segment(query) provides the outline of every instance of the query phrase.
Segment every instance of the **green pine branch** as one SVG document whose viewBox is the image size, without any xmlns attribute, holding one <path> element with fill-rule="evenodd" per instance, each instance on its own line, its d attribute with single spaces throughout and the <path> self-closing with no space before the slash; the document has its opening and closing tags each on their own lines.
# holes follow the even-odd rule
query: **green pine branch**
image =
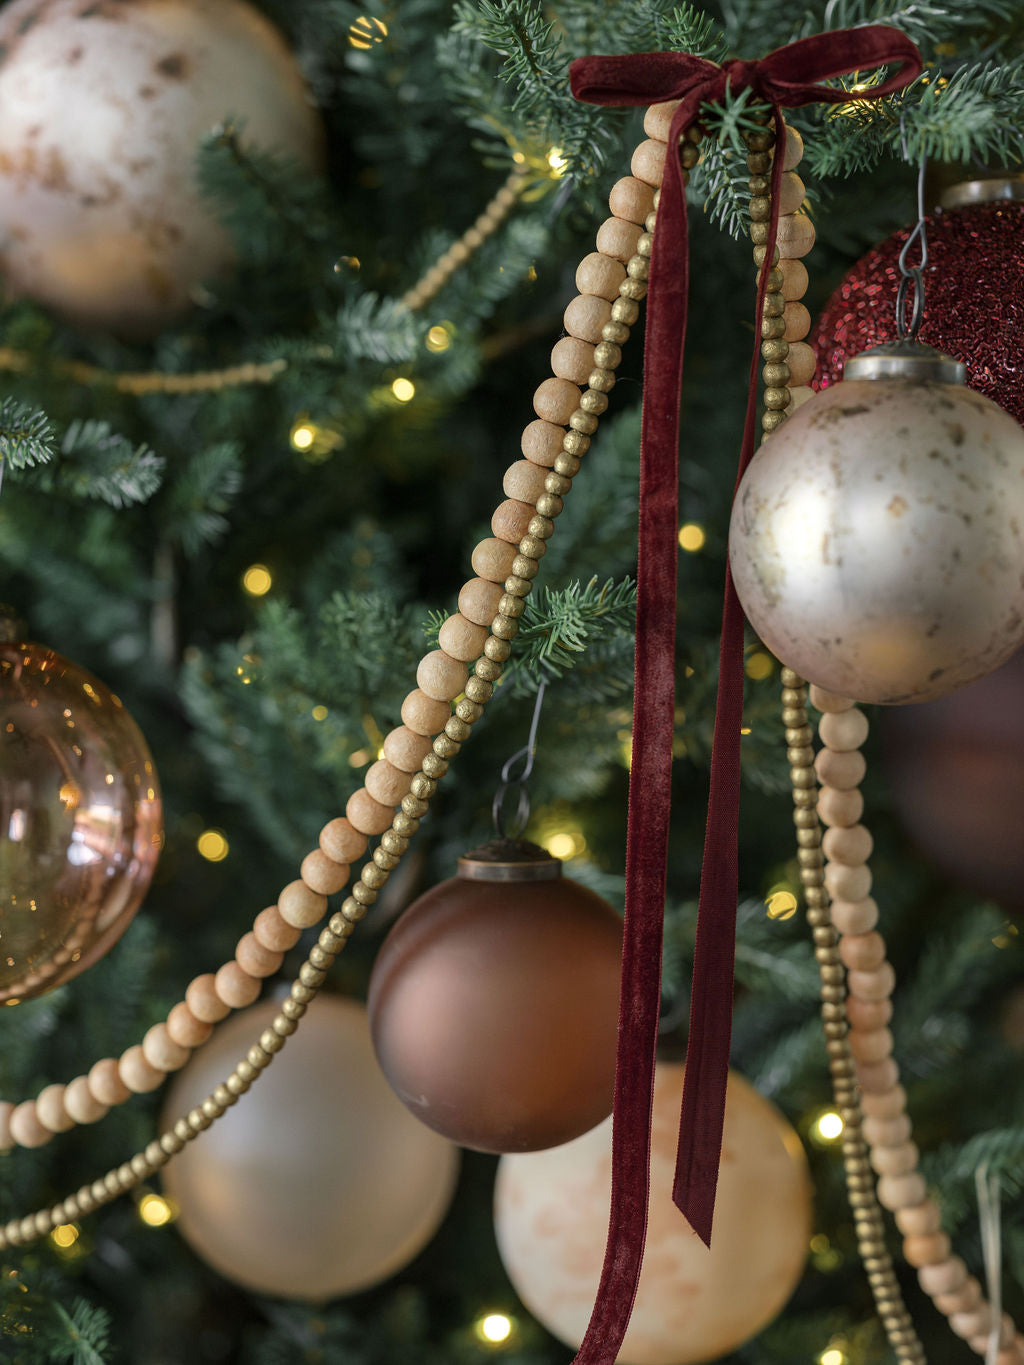
<svg viewBox="0 0 1024 1365">
<path fill-rule="evenodd" d="M 47 463 L 53 458 L 55 434 L 48 416 L 30 404 L 23 403 L 8 396 L 0 400 L 0 462 L 15 469 L 26 468 Z"/>
<path fill-rule="evenodd" d="M 213 543 L 227 531 L 229 524 L 227 515 L 243 486 L 241 451 L 236 442 L 226 441 L 206 447 L 181 463 L 162 510 L 164 534 L 171 540 L 180 543 L 187 557 L 194 557 L 203 546 Z"/>
</svg>

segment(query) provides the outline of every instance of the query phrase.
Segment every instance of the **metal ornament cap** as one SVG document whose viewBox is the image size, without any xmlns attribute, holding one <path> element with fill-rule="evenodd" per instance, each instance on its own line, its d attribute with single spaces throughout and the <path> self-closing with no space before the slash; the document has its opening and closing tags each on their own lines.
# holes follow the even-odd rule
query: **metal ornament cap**
<svg viewBox="0 0 1024 1365">
<path fill-rule="evenodd" d="M 944 210 L 958 209 L 974 205 L 1003 201 L 1024 201 L 1024 173 L 962 182 L 952 185 L 942 192 L 938 205 Z"/>
<path fill-rule="evenodd" d="M 880 344 L 850 358 L 844 366 L 843 380 L 906 380 L 965 385 L 967 377 L 967 367 L 961 362 L 929 345 L 910 339 L 903 339 Z"/>
<path fill-rule="evenodd" d="M 492 882 L 550 881 L 562 876 L 562 862 L 542 847 L 524 839 L 497 837 L 459 857 L 457 875 L 463 879 Z"/>
<path fill-rule="evenodd" d="M 729 553 L 736 590 L 750 623 L 777 657 L 815 684 L 862 702 L 897 703 L 931 700 L 995 671 L 1024 641 L 1024 430 L 992 401 L 961 383 L 921 376 L 946 374 L 949 359 L 924 347 L 897 343 L 876 348 L 848 363 L 845 380 L 822 391 L 793 414 L 765 441 L 741 480 L 733 508 Z"/>
</svg>

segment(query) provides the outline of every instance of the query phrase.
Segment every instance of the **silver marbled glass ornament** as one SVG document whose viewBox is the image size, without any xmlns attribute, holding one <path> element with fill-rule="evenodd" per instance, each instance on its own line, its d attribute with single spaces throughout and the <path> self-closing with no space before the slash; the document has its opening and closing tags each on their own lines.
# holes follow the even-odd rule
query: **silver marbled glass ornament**
<svg viewBox="0 0 1024 1365">
<path fill-rule="evenodd" d="M 733 510 L 728 551 L 737 592 L 752 626 L 778 658 L 817 685 L 864 702 L 901 703 L 937 698 L 995 670 L 1024 643 L 1024 430 L 995 403 L 964 386 L 965 366 L 918 342 L 900 341 L 874 348 L 848 361 L 843 380 L 807 402 L 765 441 L 740 482 Z"/>
</svg>

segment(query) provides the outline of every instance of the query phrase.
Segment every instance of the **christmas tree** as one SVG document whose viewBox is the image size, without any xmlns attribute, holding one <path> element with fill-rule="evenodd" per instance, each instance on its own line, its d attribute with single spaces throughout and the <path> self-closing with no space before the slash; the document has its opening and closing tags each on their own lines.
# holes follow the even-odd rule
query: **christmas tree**
<svg viewBox="0 0 1024 1365">
<path fill-rule="evenodd" d="M 143 906 L 113 949 L 49 992 L 10 990 L 0 1024 L 0 1096 L 12 1106 L 122 1056 L 181 1003 L 192 981 L 232 963 L 238 942 L 302 866 L 327 891 L 331 859 L 307 862 L 364 781 L 383 796 L 391 739 L 422 659 L 451 640 L 460 587 L 477 572 L 483 603 L 516 625 L 509 659 L 450 693 L 463 710 L 430 775 L 413 788 L 402 863 L 376 862 L 389 876 L 330 888 L 332 915 L 356 885 L 372 889 L 344 932 L 323 993 L 363 1001 L 375 957 L 401 911 L 495 833 L 492 806 L 513 826 L 518 778 L 536 725 L 524 836 L 567 862 L 565 874 L 622 910 L 630 768 L 641 380 L 640 322 L 613 362 L 562 322 L 612 188 L 645 138 L 642 109 L 605 109 L 573 99 L 568 66 L 578 56 L 653 51 L 750 58 L 819 32 L 886 23 L 921 50 L 924 70 L 902 91 L 859 100 L 882 78 L 853 71 L 836 83 L 850 97 L 787 112 L 803 139 L 804 212 L 814 216 L 805 305 L 817 318 L 854 261 L 916 217 L 920 171 L 929 213 L 944 187 L 1018 165 L 1024 152 L 1024 8 L 1010 0 L 888 6 L 882 0 L 812 0 L 800 9 L 747 0 L 164 0 L 160 6 L 11 1 L 0 7 L 0 557 L 5 597 L 32 639 L 103 680 L 145 734 L 163 790 L 161 853 Z M 923 1172 L 958 1256 L 1020 1321 L 1024 1254 L 1019 660 L 994 703 L 969 706 L 923 738 L 870 707 L 864 820 L 874 838 L 874 895 L 897 982 L 891 1029 Z M 496 1248 L 492 1207 L 496 1157 L 466 1151 L 450 1209 L 426 1246 L 351 1293 L 255 1292 L 212 1267 L 175 1228 L 176 1202 L 156 1172 L 128 1182 L 127 1193 L 0 1250 L 0 1360 L 470 1365 L 496 1355 L 513 1365 L 557 1365 L 574 1357 L 519 1300 Z M 748 632 L 733 1067 L 796 1129 L 810 1162 L 815 1207 L 806 1263 L 785 1308 L 744 1342 L 700 1359 L 860 1365 L 892 1358 L 860 1257 L 843 1175 L 843 1116 L 835 1112 L 795 838 L 778 660 Z M 735 93 L 701 110 L 704 139 L 689 168 L 690 322 L 683 384 L 675 725 L 661 1038 L 666 1058 L 685 1055 L 718 664 L 726 541 L 752 345 L 756 270 L 747 235 L 766 109 Z M 142 1082 L 101 1121 L 0 1155 L 0 1227 L 52 1208 L 111 1169 L 117 1171 L 181 1116 Z M 537 575 L 512 604 L 470 557 L 503 498 L 522 504 L 519 430 L 564 423 L 530 407 L 568 330 L 554 373 L 616 372 L 560 471 L 553 449 L 527 502 L 541 520 Z M 1010 408 L 1021 343 L 998 307 L 1020 308 L 1020 243 L 1005 275 L 982 244 L 927 274 L 923 336 L 1003 361 Z M 896 1275 L 928 1360 L 978 1359 L 923 1293 L 887 1227 Z M 320 929 L 237 951 L 280 1007 Z M 327 1140 L 356 1186 L 375 1135 L 341 1123 Z M 994 1212 L 979 1212 L 977 1171 L 1001 1204 L 1001 1270 L 993 1270 Z M 286 1171 L 309 1119 L 298 1097 L 279 1142 Z M 969 768 L 988 803 L 979 824 L 958 823 Z M 173 38 L 149 34 L 149 9 L 191 17 Z M 869 318 L 854 270 L 838 316 Z M 1017 855 L 993 881 L 992 832 Z M 272 1207 L 276 1194 L 250 1181 L 251 1201 Z M 1006 204 L 1008 231 L 1024 226 L 1019 205 Z"/>
</svg>

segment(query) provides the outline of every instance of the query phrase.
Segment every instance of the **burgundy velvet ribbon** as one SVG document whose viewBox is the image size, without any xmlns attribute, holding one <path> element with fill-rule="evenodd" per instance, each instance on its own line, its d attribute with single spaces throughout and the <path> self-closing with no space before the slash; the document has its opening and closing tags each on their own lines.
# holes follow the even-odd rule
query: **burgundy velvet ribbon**
<svg viewBox="0 0 1024 1365">
<path fill-rule="evenodd" d="M 650 267 L 647 309 L 640 491 L 636 667 L 626 866 L 626 909 L 614 1110 L 612 1194 L 608 1243 L 597 1301 L 575 1365 L 613 1365 L 628 1325 L 641 1266 L 647 1221 L 654 1063 L 658 1024 L 672 763 L 678 511 L 679 403 L 687 309 L 688 257 L 685 191 L 677 148 L 684 131 L 698 119 L 701 106 L 745 89 L 770 106 L 780 128 L 783 107 L 876 98 L 907 86 L 923 69 L 919 52 L 899 30 L 883 26 L 867 26 L 804 38 L 757 61 L 730 60 L 722 66 L 677 52 L 582 58 L 571 64 L 571 86 L 577 99 L 605 105 L 645 105 L 675 100 Z M 693 981 L 689 1042 L 673 1198 L 701 1239 L 710 1244 L 722 1135 L 732 1019 L 743 678 L 743 614 L 727 568 L 721 647 L 721 661 Z M 759 342 L 755 341 L 737 483 L 754 451 Z M 857 95 L 819 83 L 832 77 L 865 72 L 898 63 L 897 72 Z M 783 156 L 773 163 L 766 263 L 770 266 L 776 238 Z M 759 330 L 769 271 L 761 271 L 754 325 Z"/>
</svg>

